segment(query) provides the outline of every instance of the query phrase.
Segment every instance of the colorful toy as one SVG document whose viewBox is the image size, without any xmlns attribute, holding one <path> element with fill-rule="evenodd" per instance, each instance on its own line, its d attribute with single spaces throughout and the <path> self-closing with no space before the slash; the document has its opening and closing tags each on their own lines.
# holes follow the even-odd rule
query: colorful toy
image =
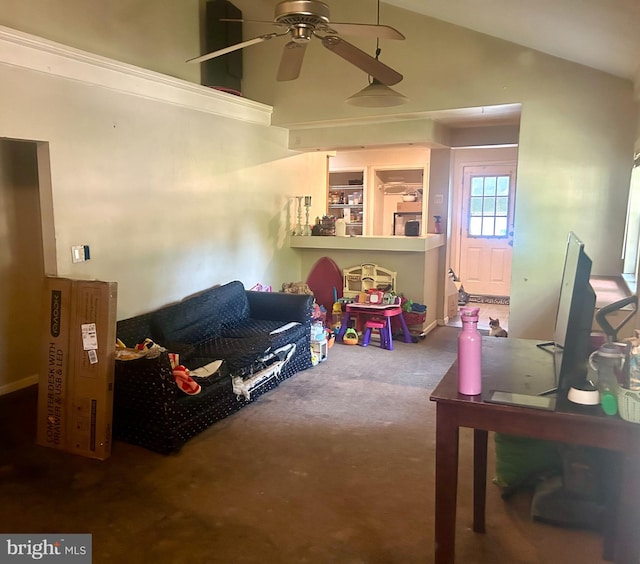
<svg viewBox="0 0 640 564">
<path fill-rule="evenodd" d="M 173 369 L 173 375 L 175 382 L 181 391 L 189 395 L 195 395 L 199 394 L 201 390 L 201 386 L 191 378 L 189 370 L 183 365 L 179 365 Z"/>
<path fill-rule="evenodd" d="M 349 345 L 357 345 L 358 343 L 358 335 L 355 329 L 353 328 L 347 328 L 343 337 L 343 343 Z"/>
<path fill-rule="evenodd" d="M 341 327 L 343 315 L 342 314 L 342 304 L 339 302 L 334 302 L 332 309 L 332 316 L 331 327 L 334 333 L 337 334 Z"/>
<path fill-rule="evenodd" d="M 311 326 L 310 333 L 310 341 L 320 341 L 325 339 L 325 329 L 322 323 L 318 321 L 314 321 Z"/>
<path fill-rule="evenodd" d="M 148 358 L 154 358 L 158 357 L 161 353 L 166 351 L 166 349 L 152 340 L 148 338 L 141 342 L 134 347 L 136 350 L 145 352 Z"/>
<path fill-rule="evenodd" d="M 373 304 L 381 304 L 383 300 L 384 294 L 384 292 L 377 290 L 372 290 L 374 289 L 368 291 L 367 302 Z"/>
<path fill-rule="evenodd" d="M 333 330 L 327 329 L 326 333 L 327 345 L 328 349 L 332 349 L 331 348 L 335 342 L 335 334 Z"/>
</svg>

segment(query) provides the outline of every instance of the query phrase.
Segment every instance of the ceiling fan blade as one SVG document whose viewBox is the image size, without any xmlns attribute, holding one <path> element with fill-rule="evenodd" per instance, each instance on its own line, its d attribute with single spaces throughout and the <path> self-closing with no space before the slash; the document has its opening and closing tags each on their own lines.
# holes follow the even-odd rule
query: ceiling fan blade
<svg viewBox="0 0 640 564">
<path fill-rule="evenodd" d="M 339 37 L 333 36 L 327 36 L 322 38 L 322 42 L 325 47 L 344 59 L 362 70 L 385 85 L 389 86 L 399 83 L 404 76 L 363 51 Z"/>
<path fill-rule="evenodd" d="M 277 81 L 287 81 L 296 79 L 299 75 L 306 50 L 307 42 L 302 43 L 291 41 L 284 46 L 277 77 Z"/>
<path fill-rule="evenodd" d="M 271 21 L 256 20 L 237 18 L 221 18 L 217 21 L 229 22 L 248 23 L 258 23 L 275 25 L 275 22 Z"/>
<path fill-rule="evenodd" d="M 263 42 L 279 35 L 275 33 L 271 33 L 254 38 L 228 47 L 191 59 L 187 60 L 187 63 L 199 63 L 217 57 L 221 56 L 239 49 Z"/>
<path fill-rule="evenodd" d="M 334 31 L 341 34 L 357 37 L 364 37 L 368 38 L 373 37 L 384 39 L 405 40 L 405 36 L 395 28 L 386 25 L 347 23 L 342 23 L 330 22 L 323 31 L 330 33 Z"/>
</svg>

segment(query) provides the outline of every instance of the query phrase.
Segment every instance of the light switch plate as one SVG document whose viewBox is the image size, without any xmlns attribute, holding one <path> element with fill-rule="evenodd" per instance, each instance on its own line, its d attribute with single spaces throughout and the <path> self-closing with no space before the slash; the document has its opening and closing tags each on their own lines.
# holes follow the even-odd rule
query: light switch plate
<svg viewBox="0 0 640 564">
<path fill-rule="evenodd" d="M 78 246 L 71 246 L 72 256 L 72 262 L 74 263 L 85 262 L 85 248 L 83 244 Z"/>
</svg>

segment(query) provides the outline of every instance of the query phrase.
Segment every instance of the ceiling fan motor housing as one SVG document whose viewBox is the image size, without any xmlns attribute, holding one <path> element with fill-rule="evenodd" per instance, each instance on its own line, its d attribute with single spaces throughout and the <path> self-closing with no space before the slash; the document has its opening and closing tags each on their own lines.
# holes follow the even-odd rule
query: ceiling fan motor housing
<svg viewBox="0 0 640 564">
<path fill-rule="evenodd" d="M 284 0 L 275 6 L 275 14 L 274 21 L 279 24 L 289 26 L 305 26 L 311 28 L 311 30 L 320 25 L 329 23 L 329 7 L 323 2 L 316 0 Z"/>
</svg>

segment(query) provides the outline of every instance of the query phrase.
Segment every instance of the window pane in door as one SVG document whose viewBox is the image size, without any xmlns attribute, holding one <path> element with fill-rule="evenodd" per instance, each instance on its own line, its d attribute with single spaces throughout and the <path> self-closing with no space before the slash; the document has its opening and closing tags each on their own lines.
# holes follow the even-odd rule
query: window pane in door
<svg viewBox="0 0 640 564">
<path fill-rule="evenodd" d="M 481 216 L 483 211 L 483 198 L 476 198 L 472 197 L 470 201 L 470 212 L 471 216 Z"/>
<path fill-rule="evenodd" d="M 494 235 L 494 225 L 495 221 L 493 217 L 485 217 L 482 221 L 482 236 L 490 236 Z"/>
<path fill-rule="evenodd" d="M 485 196 L 496 196 L 496 176 L 489 176 L 485 178 L 485 187 L 484 192 Z"/>
<path fill-rule="evenodd" d="M 484 202 L 483 215 L 486 216 L 491 216 L 495 215 L 496 207 L 496 199 L 494 198 L 485 198 Z"/>
<path fill-rule="evenodd" d="M 499 176 L 497 179 L 497 196 L 509 196 L 509 176 Z"/>
<path fill-rule="evenodd" d="M 474 197 L 483 195 L 483 190 L 484 182 L 483 177 L 473 177 L 471 180 L 471 196 Z"/>
<path fill-rule="evenodd" d="M 496 200 L 496 216 L 506 216 L 508 213 L 508 197 L 497 197 Z"/>
<path fill-rule="evenodd" d="M 468 206 L 468 236 L 474 237 L 506 237 L 509 221 L 509 199 L 510 175 L 490 175 L 484 176 L 471 176 L 471 185 Z"/>
<path fill-rule="evenodd" d="M 507 221 L 506 217 L 495 217 L 495 235 L 505 237 L 507 234 Z"/>
<path fill-rule="evenodd" d="M 482 223 L 482 217 L 471 217 L 469 223 L 469 236 L 479 236 L 483 233 L 481 231 Z"/>
</svg>

